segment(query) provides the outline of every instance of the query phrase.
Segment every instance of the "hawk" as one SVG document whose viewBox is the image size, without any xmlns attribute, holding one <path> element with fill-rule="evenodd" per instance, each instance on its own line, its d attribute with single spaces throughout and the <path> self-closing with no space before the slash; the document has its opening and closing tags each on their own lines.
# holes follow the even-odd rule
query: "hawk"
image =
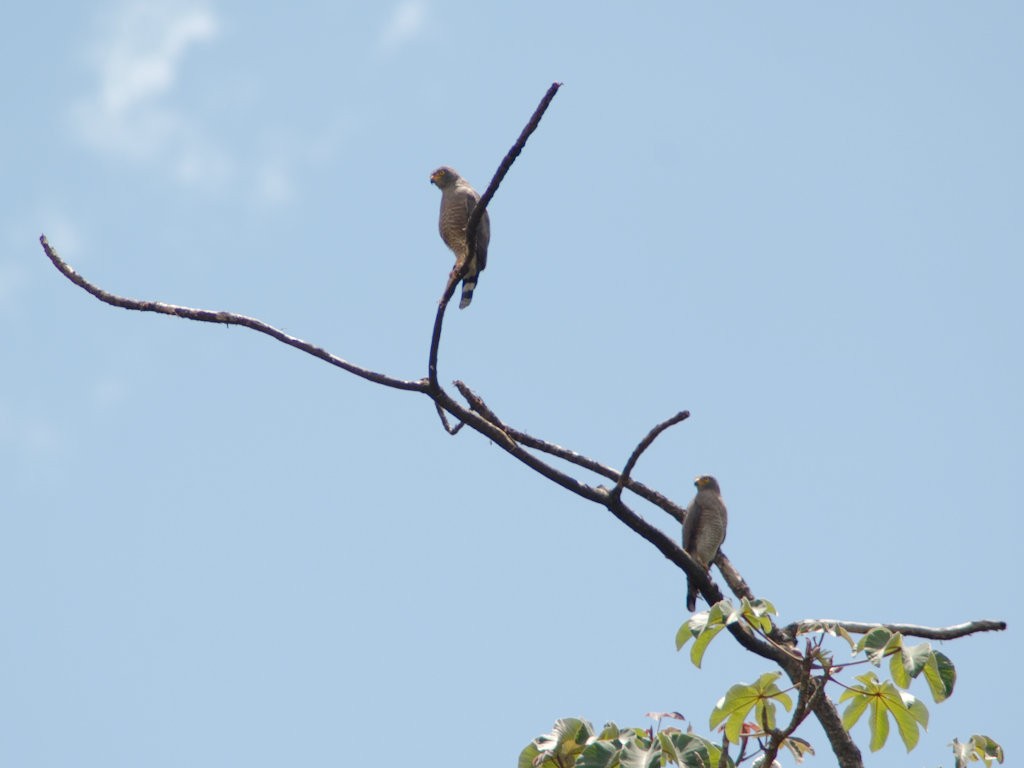
<svg viewBox="0 0 1024 768">
<path fill-rule="evenodd" d="M 443 240 L 456 256 L 456 269 L 466 261 L 468 254 L 466 231 L 469 218 L 480 199 L 479 193 L 452 168 L 443 165 L 431 174 L 430 181 L 442 191 L 439 219 L 439 231 Z M 489 216 L 485 209 L 479 223 L 476 233 L 476 251 L 473 263 L 469 264 L 462 283 L 462 292 L 459 308 L 464 309 L 471 303 L 479 273 L 485 268 L 490 234 Z"/>
<path fill-rule="evenodd" d="M 683 549 L 704 568 L 708 569 L 718 553 L 719 549 L 725 538 L 727 526 L 727 510 L 723 500 L 718 482 L 713 476 L 703 475 L 696 478 L 694 484 L 698 490 L 686 513 L 683 524 Z M 694 612 L 696 607 L 697 586 L 688 579 L 687 590 L 687 610 Z"/>
</svg>

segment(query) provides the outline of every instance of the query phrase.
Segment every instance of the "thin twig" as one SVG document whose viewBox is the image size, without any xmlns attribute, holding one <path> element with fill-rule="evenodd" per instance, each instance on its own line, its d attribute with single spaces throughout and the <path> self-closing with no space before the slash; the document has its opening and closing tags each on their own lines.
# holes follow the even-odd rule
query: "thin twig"
<svg viewBox="0 0 1024 768">
<path fill-rule="evenodd" d="M 440 391 L 437 374 L 437 361 L 443 321 L 447 306 L 451 299 L 460 278 L 458 264 L 450 274 L 445 289 L 439 302 L 432 331 L 431 341 L 428 359 L 428 376 L 427 380 L 432 391 Z"/>
<path fill-rule="evenodd" d="M 63 260 L 49 243 L 46 236 L 42 234 L 40 242 L 47 256 L 57 269 L 74 283 L 101 301 L 116 307 L 132 310 L 160 313 L 202 322 L 243 326 L 264 334 L 369 381 L 400 390 L 426 392 L 428 388 L 426 380 L 402 380 L 355 365 L 299 338 L 291 336 L 276 328 L 254 318 L 229 312 L 191 308 L 162 302 L 131 299 L 107 292 L 88 281 Z"/>
<path fill-rule="evenodd" d="M 476 234 L 479 222 L 490 201 L 496 192 L 500 184 L 522 150 L 531 134 L 535 131 L 548 107 L 560 88 L 562 84 L 556 82 L 551 85 L 518 138 L 500 164 L 498 169 L 487 188 L 472 212 L 467 223 L 467 238 L 468 254 L 467 263 L 471 263 L 476 251 Z"/>
<path fill-rule="evenodd" d="M 450 435 L 454 435 L 458 433 L 464 425 L 464 422 L 457 423 L 454 428 L 450 426 L 444 411 L 440 405 L 435 400 L 435 407 L 444 429 Z"/>
<path fill-rule="evenodd" d="M 652 428 L 636 447 L 630 456 L 619 478 L 611 492 L 612 497 L 617 498 L 621 495 L 624 485 L 627 481 L 640 456 L 653 442 L 666 429 L 690 417 L 689 411 L 682 411 Z"/>
</svg>

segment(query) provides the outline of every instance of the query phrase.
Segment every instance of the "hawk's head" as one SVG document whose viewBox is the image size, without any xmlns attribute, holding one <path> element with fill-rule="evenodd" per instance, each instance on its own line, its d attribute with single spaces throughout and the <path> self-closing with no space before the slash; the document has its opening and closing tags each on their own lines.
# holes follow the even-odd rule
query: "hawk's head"
<svg viewBox="0 0 1024 768">
<path fill-rule="evenodd" d="M 459 174 L 453 169 L 447 166 L 443 166 L 436 169 L 430 176 L 430 182 L 442 190 L 449 187 L 453 186 L 460 178 Z"/>
<path fill-rule="evenodd" d="M 694 484 L 699 491 L 704 490 L 711 490 L 720 493 L 720 488 L 717 480 L 713 476 L 707 475 L 702 475 L 695 479 Z"/>
</svg>

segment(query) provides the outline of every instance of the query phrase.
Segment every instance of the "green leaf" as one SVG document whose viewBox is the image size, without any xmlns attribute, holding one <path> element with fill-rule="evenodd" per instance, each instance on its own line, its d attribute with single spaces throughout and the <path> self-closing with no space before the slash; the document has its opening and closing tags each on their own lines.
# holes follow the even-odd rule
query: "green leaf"
<svg viewBox="0 0 1024 768">
<path fill-rule="evenodd" d="M 920 705 L 916 712 L 911 710 L 908 701 L 920 704 L 910 693 L 901 693 L 890 682 L 883 697 L 886 708 L 896 723 L 899 734 L 908 752 L 914 748 L 919 740 L 920 734 L 918 717 L 922 715 Z M 923 717 L 926 725 L 928 719 L 927 710 L 923 710 Z"/>
<path fill-rule="evenodd" d="M 994 760 L 1002 765 L 1004 758 L 1002 747 L 988 736 L 975 734 L 965 743 L 960 743 L 955 737 L 951 745 L 954 755 L 956 768 L 965 768 L 969 762 L 983 761 L 986 766 L 990 766 Z"/>
<path fill-rule="evenodd" d="M 713 746 L 706 740 L 700 737 L 674 730 L 659 732 L 658 737 L 660 745 L 667 760 L 685 768 L 705 768 L 712 765 L 717 765 L 718 755 L 712 756 L 710 750 Z"/>
<path fill-rule="evenodd" d="M 744 597 L 741 602 L 740 611 L 741 616 L 752 626 L 766 633 L 771 631 L 772 624 L 769 613 L 778 615 L 773 603 L 759 598 L 751 601 Z"/>
<path fill-rule="evenodd" d="M 856 642 L 847 630 L 840 625 L 834 625 L 834 634 L 847 641 L 852 650 L 855 646 Z"/>
<path fill-rule="evenodd" d="M 852 689 L 848 689 L 840 696 L 839 702 L 852 699 L 851 704 L 847 707 L 842 716 L 842 722 L 845 729 L 849 731 L 858 721 L 863 714 L 872 698 Z"/>
<path fill-rule="evenodd" d="M 875 666 L 879 666 L 890 641 L 894 634 L 884 627 L 877 627 L 864 635 L 857 645 L 856 652 L 865 651 L 868 658 Z"/>
<path fill-rule="evenodd" d="M 656 741 L 651 743 L 646 740 L 637 739 L 625 743 L 619 753 L 619 760 L 622 768 L 658 768 L 661 762 L 662 752 L 660 744 Z"/>
<path fill-rule="evenodd" d="M 552 765 L 572 765 L 576 758 L 582 751 L 587 742 L 593 738 L 593 727 L 588 721 L 575 718 L 567 718 L 557 720 L 551 733 L 536 738 L 532 744 L 538 749 L 531 764 L 540 768 Z M 522 768 L 523 753 L 520 755 L 520 764 Z"/>
<path fill-rule="evenodd" d="M 871 715 L 869 720 L 870 732 L 870 738 L 869 747 L 870 751 L 875 752 L 882 748 L 887 740 L 889 731 L 889 723 L 886 708 L 880 705 L 877 695 L 871 702 Z"/>
<path fill-rule="evenodd" d="M 997 761 L 999 764 L 1003 764 L 1004 756 L 1002 747 L 996 742 L 989 737 L 982 735 L 974 734 L 967 744 L 970 746 L 971 760 L 980 760 L 984 762 L 986 766 L 990 766 L 993 760 Z"/>
<path fill-rule="evenodd" d="M 541 752 L 535 741 L 531 742 L 528 746 L 521 751 L 518 761 L 518 768 L 535 768 L 533 767 L 542 764 L 537 762 Z"/>
<path fill-rule="evenodd" d="M 930 643 L 925 642 L 915 646 L 904 646 L 901 650 L 901 655 L 904 667 L 911 678 L 916 678 L 924 669 L 929 661 L 933 656 L 932 648 Z"/>
<path fill-rule="evenodd" d="M 599 740 L 588 744 L 577 759 L 575 763 L 576 768 L 616 768 L 619 764 L 619 756 L 621 745 L 616 741 Z"/>
<path fill-rule="evenodd" d="M 682 624 L 676 634 L 675 642 L 677 651 L 681 650 L 686 644 L 690 640 L 698 636 L 705 627 L 707 623 L 708 615 L 705 611 L 699 614 L 695 614 Z"/>
<path fill-rule="evenodd" d="M 916 722 L 926 729 L 929 723 L 929 712 L 921 700 L 914 696 L 906 692 L 900 692 L 903 702 Z"/>
<path fill-rule="evenodd" d="M 870 708 L 869 728 L 870 732 L 869 748 L 873 753 L 885 745 L 889 732 L 889 716 L 893 718 L 903 741 L 909 751 L 916 745 L 920 736 L 919 725 L 927 725 L 928 715 L 926 708 L 910 694 L 898 690 L 891 681 L 879 681 L 872 671 L 855 678 L 862 685 L 850 687 L 841 694 L 839 701 L 852 701 L 843 715 L 843 724 L 849 731 L 866 709 Z"/>
<path fill-rule="evenodd" d="M 890 657 L 890 671 L 894 682 L 901 688 L 908 688 L 911 678 L 916 678 L 926 667 L 933 654 L 929 643 L 922 643 L 915 646 L 902 646 L 898 652 Z"/>
<path fill-rule="evenodd" d="M 774 727 L 776 702 L 780 703 L 789 711 L 792 706 L 792 700 L 788 695 L 780 691 L 775 682 L 782 673 L 773 672 L 762 675 L 754 684 L 748 685 L 738 684 L 731 687 L 723 698 L 719 700 L 710 717 L 710 725 L 712 729 L 725 722 L 725 732 L 730 741 L 738 743 L 744 722 L 751 711 L 756 709 L 755 716 L 759 726 L 766 720 L 770 727 Z"/>
<path fill-rule="evenodd" d="M 941 652 L 934 651 L 924 667 L 924 676 L 929 686 L 934 702 L 940 703 L 952 695 L 956 680 L 956 672 L 953 664 L 950 659 Z"/>
<path fill-rule="evenodd" d="M 725 627 L 724 623 L 717 622 L 715 623 L 708 623 L 696 639 L 690 653 L 690 657 L 691 661 L 696 667 L 700 668 L 704 654 L 712 641 Z"/>
</svg>

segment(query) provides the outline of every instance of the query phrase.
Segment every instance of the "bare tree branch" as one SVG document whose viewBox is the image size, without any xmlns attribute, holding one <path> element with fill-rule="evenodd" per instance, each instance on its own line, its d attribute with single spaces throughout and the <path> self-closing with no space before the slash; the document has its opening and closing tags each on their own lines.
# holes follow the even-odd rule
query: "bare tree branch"
<svg viewBox="0 0 1024 768">
<path fill-rule="evenodd" d="M 467 234 L 468 256 L 465 263 L 471 263 L 476 253 L 476 234 L 479 222 L 490 201 L 496 192 L 498 187 L 522 150 L 531 134 L 535 131 L 548 107 L 560 88 L 562 84 L 555 81 L 549 88 L 541 100 L 527 124 L 521 132 L 515 143 L 503 159 L 496 173 L 471 214 L 467 224 Z"/>
<path fill-rule="evenodd" d="M 848 632 L 855 634 L 865 634 L 880 627 L 908 636 L 939 640 L 951 640 L 981 632 L 998 631 L 1006 630 L 1007 626 L 1006 622 L 991 620 L 978 620 L 947 627 L 936 628 L 910 624 L 878 623 L 871 623 L 826 619 L 805 619 L 785 626 L 783 630 L 792 636 L 825 630 L 829 627 L 841 627 Z"/>
<path fill-rule="evenodd" d="M 624 485 L 629 479 L 632 471 L 641 455 L 664 430 L 690 417 L 689 411 L 681 411 L 670 418 L 656 425 L 649 432 L 636 447 L 630 456 L 611 493 L 612 497 L 617 498 L 621 495 Z"/>
<path fill-rule="evenodd" d="M 484 401 L 463 382 L 456 380 L 454 384 L 470 404 L 471 409 L 481 414 L 490 421 L 500 427 L 510 438 L 527 447 L 552 455 L 602 476 L 615 482 L 619 481 L 620 473 L 615 469 L 574 451 L 536 437 L 510 426 L 502 421 Z M 681 524 L 686 510 L 662 494 L 631 478 L 625 480 L 625 487 L 639 496 L 661 508 Z"/>
<path fill-rule="evenodd" d="M 455 266 L 450 275 L 437 311 L 433 328 L 428 359 L 428 380 L 432 389 L 436 391 L 440 389 L 437 376 L 437 360 L 444 314 L 458 282 L 464 276 L 476 253 L 476 235 L 479 223 L 486 208 L 504 177 L 524 147 L 529 137 L 537 128 L 541 119 L 560 87 L 561 83 L 553 83 L 548 90 L 514 144 L 500 164 L 485 192 L 471 214 L 466 227 L 467 247 L 467 257 Z"/>
<path fill-rule="evenodd" d="M 440 405 L 435 400 L 435 408 L 444 429 L 450 435 L 454 435 L 458 433 L 464 425 L 464 422 L 460 422 L 455 425 L 455 427 L 451 427 L 446 416 L 445 412 Z"/>
<path fill-rule="evenodd" d="M 57 269 L 74 283 L 101 301 L 116 307 L 132 310 L 160 313 L 202 322 L 243 326 L 264 334 L 371 382 L 406 391 L 428 392 L 427 380 L 402 380 L 358 366 L 332 354 L 321 348 L 286 333 L 255 318 L 224 311 L 216 311 L 192 308 L 160 302 L 132 299 L 110 293 L 96 286 L 77 273 L 72 267 L 62 260 L 55 250 L 48 242 L 46 235 L 41 235 L 40 242 L 47 256 Z"/>
<path fill-rule="evenodd" d="M 756 597 L 747 583 L 722 550 L 720 549 L 718 554 L 713 562 L 717 565 L 725 581 L 733 593 L 739 597 L 752 600 Z"/>
</svg>

